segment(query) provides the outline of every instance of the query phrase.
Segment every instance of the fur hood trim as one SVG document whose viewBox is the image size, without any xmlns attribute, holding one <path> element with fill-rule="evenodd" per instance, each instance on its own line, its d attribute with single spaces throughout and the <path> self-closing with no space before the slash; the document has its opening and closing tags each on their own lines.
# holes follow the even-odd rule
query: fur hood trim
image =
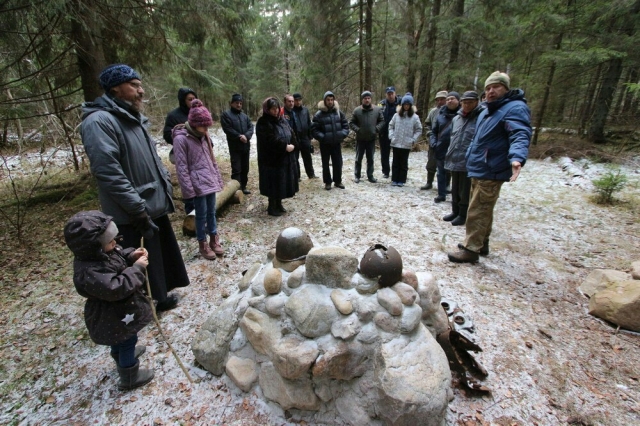
<svg viewBox="0 0 640 426">
<path fill-rule="evenodd" d="M 324 105 L 324 100 L 322 100 L 318 102 L 318 107 L 317 105 L 318 110 L 320 110 L 324 112 L 327 112 L 327 108 L 325 104 Z M 339 114 L 340 108 L 339 110 L 339 105 L 337 101 L 334 101 L 334 107 Z"/>
</svg>

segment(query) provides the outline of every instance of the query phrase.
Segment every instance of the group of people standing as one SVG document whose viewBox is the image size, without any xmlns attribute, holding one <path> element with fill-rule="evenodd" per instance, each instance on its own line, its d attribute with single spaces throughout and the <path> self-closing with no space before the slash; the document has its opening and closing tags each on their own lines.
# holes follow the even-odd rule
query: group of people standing
<svg viewBox="0 0 640 426">
<path fill-rule="evenodd" d="M 169 173 L 156 152 L 155 144 L 148 131 L 148 119 L 141 113 L 144 91 L 139 74 L 128 65 L 118 64 L 106 67 L 98 77 L 105 94 L 83 106 L 82 139 L 96 181 L 102 210 L 77 213 L 65 225 L 65 241 L 74 254 L 74 283 L 78 292 L 86 298 L 85 321 L 93 342 L 109 346 L 120 376 L 119 387 L 125 390 L 144 385 L 154 378 L 153 370 L 140 368 L 138 359 L 146 349 L 137 345 L 137 332 L 151 320 L 147 297 L 155 299 L 158 312 L 175 308 L 179 299 L 169 291 L 189 285 L 189 278 L 168 215 L 175 210 Z M 437 105 L 428 115 L 426 125 L 430 148 L 425 189 L 430 189 L 437 172 L 438 202 L 446 200 L 447 172 L 451 174 L 452 212 L 442 219 L 456 225 L 466 224 L 465 241 L 447 255 L 452 262 L 477 262 L 481 255 L 489 255 L 489 242 L 493 221 L 493 212 L 503 182 L 516 180 L 527 159 L 531 131 L 530 114 L 522 89 L 511 89 L 509 75 L 496 71 L 485 80 L 485 102 L 481 104 L 477 92 L 437 92 Z M 386 98 L 374 107 L 371 92 L 365 91 L 349 122 L 331 91 L 326 92 L 313 118 L 302 104 L 302 95 L 285 96 L 283 105 L 273 96 L 262 103 L 262 114 L 256 125 L 261 194 L 269 198 L 268 214 L 276 216 L 286 212 L 281 200 L 291 197 L 299 190 L 300 168 L 298 159 L 301 155 L 307 177 L 315 178 L 311 155 L 311 137 L 319 140 L 325 189 L 343 188 L 341 143 L 352 129 L 356 135 L 355 183 L 360 182 L 362 157 L 367 156 L 367 180 L 377 182 L 373 174 L 374 139 L 379 135 L 383 177 L 391 177 L 392 185 L 403 186 L 407 177 L 409 153 L 423 131 L 410 92 L 398 99 L 392 86 L 387 88 Z M 178 92 L 179 107 L 168 114 L 163 135 L 173 146 L 176 168 L 187 211 L 195 209 L 200 253 L 209 260 L 223 254 L 215 218 L 215 195 L 224 186 L 208 132 L 214 120 L 192 89 L 184 88 Z M 250 143 L 255 128 L 242 109 L 243 97 L 235 93 L 220 120 L 229 145 L 233 180 L 237 179 L 247 195 Z M 143 286 L 148 278 L 151 294 L 146 295 Z M 388 162 L 393 148 L 393 164 Z"/>
</svg>

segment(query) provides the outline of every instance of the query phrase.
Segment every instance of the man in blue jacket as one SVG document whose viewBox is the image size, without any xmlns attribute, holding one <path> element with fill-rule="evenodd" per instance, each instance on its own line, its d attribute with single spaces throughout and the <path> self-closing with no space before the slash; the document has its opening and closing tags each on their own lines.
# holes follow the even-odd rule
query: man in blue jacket
<svg viewBox="0 0 640 426">
<path fill-rule="evenodd" d="M 464 243 L 458 245 L 459 251 L 448 253 L 449 261 L 461 263 L 476 263 L 481 255 L 489 255 L 489 239 L 492 229 L 493 213 L 503 182 L 515 182 L 526 161 L 531 137 L 530 110 L 524 98 L 524 91 L 517 89 L 510 90 L 510 79 L 507 74 L 496 71 L 489 76 L 485 83 L 486 109 L 478 116 L 476 133 L 467 152 L 467 170 L 471 183 L 471 192 L 466 224 L 466 235 Z"/>
</svg>

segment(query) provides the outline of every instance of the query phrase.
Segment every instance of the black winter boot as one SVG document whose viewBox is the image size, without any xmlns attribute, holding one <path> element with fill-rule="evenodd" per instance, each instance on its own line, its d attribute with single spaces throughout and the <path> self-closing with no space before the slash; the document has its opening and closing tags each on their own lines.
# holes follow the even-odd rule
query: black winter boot
<svg viewBox="0 0 640 426">
<path fill-rule="evenodd" d="M 466 217 L 460 215 L 460 216 L 455 217 L 451 222 L 451 225 L 454 226 L 458 226 L 465 225 L 466 221 Z"/>
<path fill-rule="evenodd" d="M 435 173 L 429 172 L 428 171 L 427 183 L 423 186 L 419 188 L 422 190 L 428 190 L 433 188 L 433 182 L 435 177 Z"/>
<path fill-rule="evenodd" d="M 445 221 L 450 222 L 457 218 L 458 217 L 458 213 L 453 212 L 449 214 L 444 216 L 443 219 Z"/>
<path fill-rule="evenodd" d="M 269 197 L 268 215 L 275 216 L 281 216 L 282 214 L 277 207 L 277 203 L 275 199 L 271 197 Z"/>
<path fill-rule="evenodd" d="M 137 345 L 135 348 L 134 355 L 136 359 L 137 359 L 146 352 L 146 346 Z M 119 360 L 117 356 L 111 353 L 110 354 L 111 356 L 117 364 Z"/>
<path fill-rule="evenodd" d="M 120 379 L 117 386 L 121 390 L 131 390 L 149 383 L 154 377 L 154 371 L 151 369 L 140 369 L 139 361 L 136 361 L 136 364 L 130 367 L 125 368 L 119 367 L 117 368 Z"/>
<path fill-rule="evenodd" d="M 281 199 L 276 199 L 276 207 L 280 212 L 285 213 L 288 211 L 283 207 Z"/>
</svg>

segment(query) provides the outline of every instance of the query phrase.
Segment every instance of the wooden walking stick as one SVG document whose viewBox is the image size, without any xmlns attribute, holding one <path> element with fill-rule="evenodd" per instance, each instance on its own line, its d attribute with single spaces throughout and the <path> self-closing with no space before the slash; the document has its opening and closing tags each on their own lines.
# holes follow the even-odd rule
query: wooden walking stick
<svg viewBox="0 0 640 426">
<path fill-rule="evenodd" d="M 172 346 L 170 342 L 165 335 L 157 316 L 155 305 L 154 305 L 148 276 L 148 272 L 145 268 L 145 278 L 148 295 L 148 300 L 150 304 L 154 320 L 157 327 L 162 337 L 169 347 L 171 351 L 178 363 L 180 367 L 190 382 L 190 383 L 194 383 L 194 381 L 191 377 L 186 369 L 177 353 Z M 144 238 L 142 236 L 140 245 L 144 249 Z"/>
</svg>

